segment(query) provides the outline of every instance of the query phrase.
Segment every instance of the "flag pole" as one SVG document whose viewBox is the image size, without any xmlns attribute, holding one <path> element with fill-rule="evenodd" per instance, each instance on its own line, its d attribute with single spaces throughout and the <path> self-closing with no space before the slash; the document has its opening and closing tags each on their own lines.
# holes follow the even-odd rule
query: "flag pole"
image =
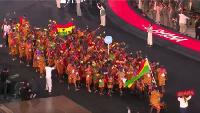
<svg viewBox="0 0 200 113">
<path fill-rule="evenodd" d="M 155 82 L 156 88 L 157 86 L 157 84 L 152 72 L 152 71 L 147 58 L 146 59 L 148 63 L 149 68 L 151 73 L 151 75 L 153 78 L 153 79 Z"/>
<path fill-rule="evenodd" d="M 108 45 L 108 55 L 109 53 L 109 43 Z"/>
</svg>

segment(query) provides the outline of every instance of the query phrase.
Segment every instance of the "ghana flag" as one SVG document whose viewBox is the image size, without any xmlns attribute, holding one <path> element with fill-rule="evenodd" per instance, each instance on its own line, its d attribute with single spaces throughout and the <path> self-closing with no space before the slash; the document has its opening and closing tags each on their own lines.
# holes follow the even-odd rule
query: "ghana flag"
<svg viewBox="0 0 200 113">
<path fill-rule="evenodd" d="M 70 22 L 70 23 L 63 25 L 56 24 L 56 29 L 60 37 L 61 36 L 67 36 L 69 32 L 71 33 L 74 26 L 73 27 L 73 22 Z"/>
<path fill-rule="evenodd" d="M 134 82 L 144 75 L 145 74 L 150 71 L 150 68 L 147 57 L 141 64 L 140 68 L 136 75 L 137 76 L 133 78 L 126 82 L 125 85 L 126 86 L 130 88 Z"/>
</svg>

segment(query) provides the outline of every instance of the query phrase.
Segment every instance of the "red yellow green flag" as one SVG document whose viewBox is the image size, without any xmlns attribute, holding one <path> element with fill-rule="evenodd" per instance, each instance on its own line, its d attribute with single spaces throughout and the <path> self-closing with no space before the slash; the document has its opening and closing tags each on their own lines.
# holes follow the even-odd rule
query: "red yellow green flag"
<svg viewBox="0 0 200 113">
<path fill-rule="evenodd" d="M 61 36 L 66 36 L 70 33 L 71 33 L 74 26 L 73 27 L 73 22 L 70 22 L 70 23 L 63 25 L 56 24 L 56 29 L 60 37 Z"/>
<path fill-rule="evenodd" d="M 129 80 L 125 83 L 125 87 L 126 86 L 130 88 L 135 81 L 142 77 L 142 76 L 150 71 L 150 68 L 147 57 L 141 64 L 140 68 L 135 77 Z"/>
</svg>

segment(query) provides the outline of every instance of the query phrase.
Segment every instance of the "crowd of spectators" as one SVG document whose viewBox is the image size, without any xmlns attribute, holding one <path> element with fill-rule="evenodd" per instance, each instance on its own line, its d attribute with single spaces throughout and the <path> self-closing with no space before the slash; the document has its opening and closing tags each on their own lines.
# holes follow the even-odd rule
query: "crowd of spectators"
<svg viewBox="0 0 200 113">
<path fill-rule="evenodd" d="M 198 20 L 199 12 L 198 13 L 199 7 L 199 2 L 195 0 L 137 0 L 138 8 L 142 10 L 147 17 L 153 20 L 159 24 L 179 32 L 185 34 L 187 30 L 187 27 L 190 25 L 195 28 L 195 24 Z"/>
</svg>

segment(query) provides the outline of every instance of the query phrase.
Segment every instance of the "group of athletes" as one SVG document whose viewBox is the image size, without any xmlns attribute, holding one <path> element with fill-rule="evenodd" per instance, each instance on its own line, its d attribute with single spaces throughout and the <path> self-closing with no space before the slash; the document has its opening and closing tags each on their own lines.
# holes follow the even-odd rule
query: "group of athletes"
<svg viewBox="0 0 200 113">
<path fill-rule="evenodd" d="M 114 91 L 119 91 L 121 97 L 125 88 L 126 90 L 123 79 L 125 78 L 127 81 L 136 76 L 139 69 L 140 69 L 140 65 L 143 60 L 141 51 L 137 51 L 136 56 L 131 53 L 124 52 L 127 46 L 124 42 L 120 43 L 114 42 L 111 44 L 109 44 L 109 51 L 106 43 L 105 44 L 103 35 L 96 36 L 96 32 L 101 28 L 98 28 L 95 30 L 88 29 L 88 27 L 84 30 L 74 27 L 71 32 L 69 32 L 67 36 L 59 36 L 56 29 L 56 22 L 51 20 L 49 22 L 48 29 L 36 28 L 32 28 L 27 18 L 25 16 L 20 24 L 20 26 L 16 20 L 11 21 L 10 23 L 4 20 L 4 24 L 9 24 L 12 28 L 7 32 L 8 36 L 9 52 L 12 56 L 13 60 L 16 60 L 19 56 L 20 63 L 24 63 L 28 66 L 32 65 L 40 75 L 41 79 L 44 77 L 45 69 L 46 65 L 51 66 L 55 66 L 59 77 L 59 83 L 63 82 L 64 79 L 67 79 L 68 85 L 68 91 L 73 84 L 77 92 L 81 86 L 85 86 L 89 92 L 92 92 L 91 87 L 92 87 L 94 92 L 100 95 L 104 95 L 107 90 L 109 95 L 111 97 Z M 143 97 L 146 92 L 150 99 L 150 104 L 152 105 L 152 109 L 155 108 L 159 111 L 165 103 L 160 101 L 163 96 L 165 92 L 164 86 L 167 79 L 167 73 L 165 68 L 161 65 L 155 62 L 150 62 L 151 71 L 144 75 L 134 83 L 130 89 L 132 93 L 135 92 Z"/>
</svg>

